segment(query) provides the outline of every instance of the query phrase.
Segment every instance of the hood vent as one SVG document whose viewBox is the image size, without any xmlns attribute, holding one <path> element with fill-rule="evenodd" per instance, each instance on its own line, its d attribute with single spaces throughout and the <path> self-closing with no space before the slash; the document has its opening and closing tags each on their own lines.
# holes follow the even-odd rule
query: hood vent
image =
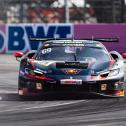
<svg viewBox="0 0 126 126">
<path fill-rule="evenodd" d="M 62 63 L 56 63 L 56 68 L 74 68 L 83 69 L 87 69 L 88 67 L 88 63 L 84 63 L 76 62 L 66 62 Z"/>
</svg>

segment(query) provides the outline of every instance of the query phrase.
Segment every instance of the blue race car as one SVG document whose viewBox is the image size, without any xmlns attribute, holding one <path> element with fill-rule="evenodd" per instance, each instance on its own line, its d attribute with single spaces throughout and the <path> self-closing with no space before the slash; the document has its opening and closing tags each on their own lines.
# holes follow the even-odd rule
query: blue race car
<svg viewBox="0 0 126 126">
<path fill-rule="evenodd" d="M 101 95 L 105 96 L 118 97 L 124 96 L 124 65 L 122 57 L 118 52 L 114 51 L 108 52 L 104 45 L 98 40 L 82 40 L 72 39 L 66 40 L 68 39 L 63 39 L 57 40 L 51 39 L 42 43 L 41 47 L 36 51 L 31 51 L 24 55 L 23 53 L 19 52 L 15 52 L 15 57 L 19 60 L 20 58 L 20 64 L 18 84 L 18 94 L 23 97 L 36 95 L 40 95 L 44 92 L 55 91 L 53 92 L 60 91 L 65 91 L 72 92 L 70 91 L 81 92 L 92 93 Z M 33 39 L 36 41 L 40 41 L 43 39 Z"/>
</svg>

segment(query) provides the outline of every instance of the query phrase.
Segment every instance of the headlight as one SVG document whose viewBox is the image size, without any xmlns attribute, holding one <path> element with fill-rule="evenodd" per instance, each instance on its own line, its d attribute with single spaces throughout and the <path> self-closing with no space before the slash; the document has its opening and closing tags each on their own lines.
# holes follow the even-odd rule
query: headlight
<svg viewBox="0 0 126 126">
<path fill-rule="evenodd" d="M 35 75 L 39 76 L 44 75 L 42 74 L 47 72 L 45 71 L 43 71 L 39 69 L 34 69 L 36 70 L 25 68 L 25 73 L 28 74 L 35 76 Z"/>
<path fill-rule="evenodd" d="M 25 68 L 25 72 L 26 74 L 35 75 L 34 70 L 27 68 Z"/>
<path fill-rule="evenodd" d="M 25 72 L 26 76 L 31 77 L 29 78 L 39 79 L 51 81 L 54 80 L 54 79 L 47 77 L 46 76 L 44 73 L 48 73 L 46 71 L 38 69 L 32 70 L 34 69 L 31 69 L 25 68 Z"/>
<path fill-rule="evenodd" d="M 108 71 L 102 72 L 100 74 L 101 77 L 107 77 L 108 76 L 109 77 L 118 75 L 120 69 L 119 68 L 117 69 L 113 69 Z"/>
<path fill-rule="evenodd" d="M 112 71 L 111 69 L 108 76 L 110 77 L 111 76 L 115 76 L 119 73 L 119 69 L 113 69 Z"/>
</svg>

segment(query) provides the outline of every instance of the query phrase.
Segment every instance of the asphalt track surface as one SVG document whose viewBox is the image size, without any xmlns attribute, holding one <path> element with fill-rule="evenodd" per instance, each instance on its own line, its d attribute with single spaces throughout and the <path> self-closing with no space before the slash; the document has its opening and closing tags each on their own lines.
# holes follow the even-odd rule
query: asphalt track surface
<svg viewBox="0 0 126 126">
<path fill-rule="evenodd" d="M 80 94 L 68 94 L 64 93 L 60 94 L 61 93 L 48 94 L 44 95 L 40 98 L 36 98 L 27 100 L 22 100 L 18 97 L 17 92 L 17 84 L 18 70 L 19 64 L 12 55 L 0 55 L 0 126 L 120 126 L 126 126 L 126 97 L 122 98 L 113 98 L 91 97 L 86 95 Z"/>
</svg>

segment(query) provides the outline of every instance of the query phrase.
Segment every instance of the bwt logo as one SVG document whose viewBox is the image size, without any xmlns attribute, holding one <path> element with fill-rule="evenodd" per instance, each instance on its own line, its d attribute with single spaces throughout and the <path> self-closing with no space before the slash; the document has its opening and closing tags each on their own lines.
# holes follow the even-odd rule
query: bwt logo
<svg viewBox="0 0 126 126">
<path fill-rule="evenodd" d="M 30 41 L 30 38 L 66 38 L 71 37 L 73 33 L 72 26 L 71 24 L 65 25 L 66 24 L 61 24 L 53 25 L 55 24 L 50 25 L 38 24 L 20 24 L 16 25 L 16 24 L 14 25 L 6 25 L 5 31 L 5 35 L 3 32 L 0 32 L 0 51 L 3 52 L 3 51 L 6 52 L 10 53 L 16 51 L 20 51 L 24 52 L 30 50 L 35 50 L 39 48 L 40 42 L 34 42 Z"/>
</svg>

